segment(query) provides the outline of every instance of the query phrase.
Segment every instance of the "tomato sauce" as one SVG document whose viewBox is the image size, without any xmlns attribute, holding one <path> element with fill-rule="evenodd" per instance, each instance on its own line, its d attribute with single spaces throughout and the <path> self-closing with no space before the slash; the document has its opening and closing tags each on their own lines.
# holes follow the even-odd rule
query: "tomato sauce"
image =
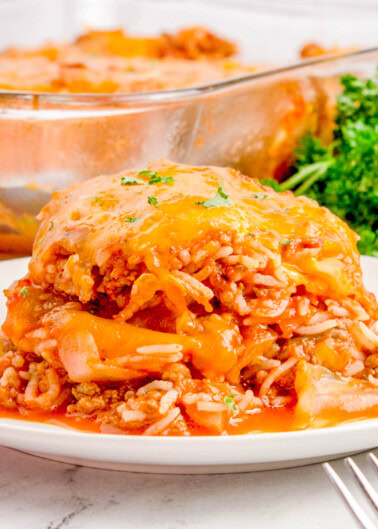
<svg viewBox="0 0 378 529">
<path fill-rule="evenodd" d="M 231 419 L 229 424 L 224 434 L 233 435 L 238 435 L 281 432 L 286 432 L 306 429 L 305 425 L 300 425 L 296 419 L 294 406 L 275 408 L 268 408 L 251 415 L 245 420 Z M 99 433 L 133 435 L 139 435 L 136 431 L 122 430 L 109 425 L 105 425 L 90 419 L 78 416 L 68 416 L 62 411 L 45 412 L 28 410 L 20 411 L 0 408 L 0 419 L 13 419 L 47 424 L 85 433 Z M 376 418 L 376 410 L 372 409 L 361 412 L 349 412 L 339 409 L 333 409 L 324 413 L 324 425 L 333 426 L 342 423 Z M 190 436 L 201 436 L 212 435 L 209 431 L 196 425 L 190 431 Z M 180 435 L 179 433 L 169 435 Z"/>
<path fill-rule="evenodd" d="M 101 424 L 90 419 L 78 416 L 68 416 L 62 411 L 45 412 L 29 410 L 20 411 L 0 408 L 0 419 L 12 419 L 43 423 L 88 433 L 122 433 L 130 435 L 135 435 L 135 431 L 125 431 L 107 426 L 101 426 Z M 227 434 L 232 435 L 253 433 L 274 432 L 290 431 L 293 427 L 294 417 L 294 407 L 288 407 L 286 408 L 277 408 L 267 409 L 258 412 L 243 420 L 231 419 L 230 423 L 226 430 Z M 189 434 L 196 436 L 210 435 L 208 430 L 197 425 L 193 427 Z"/>
</svg>

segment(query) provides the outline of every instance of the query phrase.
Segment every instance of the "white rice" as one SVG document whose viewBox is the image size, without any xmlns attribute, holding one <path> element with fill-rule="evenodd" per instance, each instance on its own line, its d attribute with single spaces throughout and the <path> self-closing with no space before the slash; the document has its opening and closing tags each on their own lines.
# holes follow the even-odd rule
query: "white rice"
<svg viewBox="0 0 378 529">
<path fill-rule="evenodd" d="M 136 349 L 137 352 L 141 354 L 171 354 L 182 352 L 183 346 L 179 344 L 156 344 L 158 345 L 141 346 Z"/>
<path fill-rule="evenodd" d="M 284 285 L 274 277 L 272 276 L 267 275 L 258 273 L 256 273 L 253 278 L 253 283 L 259 285 L 267 286 L 269 287 L 282 288 Z"/>
<path fill-rule="evenodd" d="M 214 254 L 213 259 L 215 260 L 224 258 L 230 256 L 233 252 L 233 248 L 230 246 L 223 246 Z"/>
<path fill-rule="evenodd" d="M 239 260 L 240 256 L 238 255 L 232 255 L 223 259 L 223 262 L 228 265 L 234 265 L 239 263 Z"/>
<path fill-rule="evenodd" d="M 41 341 L 34 349 L 34 353 L 41 355 L 43 352 L 50 351 L 54 350 L 57 346 L 57 340 L 53 339 L 49 339 L 47 340 Z"/>
<path fill-rule="evenodd" d="M 278 367 L 274 369 L 268 374 L 260 388 L 259 397 L 266 395 L 273 383 L 282 376 L 282 375 L 288 371 L 298 362 L 298 358 L 290 357 L 289 359 Z"/>
<path fill-rule="evenodd" d="M 189 274 L 184 272 L 179 271 L 175 271 L 170 274 L 186 289 L 188 294 L 194 298 L 195 300 L 201 303 L 201 297 L 205 298 L 206 300 L 210 300 L 215 296 L 212 290 L 204 285 L 199 281 Z"/>
<path fill-rule="evenodd" d="M 361 305 L 360 303 L 356 301 L 349 298 L 347 298 L 343 300 L 343 305 L 350 311 L 354 314 L 355 318 L 361 321 L 366 321 L 370 319 L 369 315 L 367 313 Z"/>
<path fill-rule="evenodd" d="M 363 371 L 364 369 L 364 365 L 363 361 L 359 360 L 355 360 L 355 361 L 349 364 L 344 370 L 343 374 L 346 376 L 353 376 Z"/>
<path fill-rule="evenodd" d="M 172 389 L 165 394 L 161 397 L 160 402 L 159 409 L 159 413 L 163 415 L 167 413 L 169 409 L 176 401 L 178 396 L 178 392 L 176 390 Z"/>
<path fill-rule="evenodd" d="M 293 398 L 294 397 L 287 395 L 289 396 L 278 396 L 273 399 L 272 398 L 271 404 L 274 408 L 275 407 L 285 406 L 292 402 Z"/>
<path fill-rule="evenodd" d="M 340 317 L 349 317 L 349 311 L 345 308 L 340 306 L 336 301 L 330 299 L 326 299 L 325 302 L 327 306 L 328 310 L 332 315 Z"/>
<path fill-rule="evenodd" d="M 187 405 L 191 405 L 198 401 L 198 400 L 202 400 L 210 402 L 211 400 L 211 396 L 205 393 L 199 393 L 195 394 L 188 392 L 190 393 L 187 393 L 183 396 L 182 401 Z"/>
<path fill-rule="evenodd" d="M 258 359 L 262 361 L 260 368 L 264 370 L 269 370 L 277 367 L 282 364 L 281 363 L 279 360 L 275 359 L 266 359 L 263 357 L 259 357 Z"/>
<path fill-rule="evenodd" d="M 179 257 L 184 266 L 188 265 L 191 261 L 191 256 L 189 251 L 187 250 L 181 250 L 179 253 Z"/>
<path fill-rule="evenodd" d="M 180 408 L 176 407 L 169 411 L 166 416 L 152 425 L 144 431 L 143 435 L 156 435 L 161 433 L 178 417 L 180 413 Z"/>
<path fill-rule="evenodd" d="M 244 266 L 249 269 L 254 269 L 258 268 L 259 264 L 259 261 L 251 257 L 243 255 L 242 255 L 240 256 L 239 257 L 239 262 Z"/>
<path fill-rule="evenodd" d="M 158 380 L 154 380 L 138 389 L 137 393 L 137 396 L 141 396 L 146 394 L 150 391 L 156 390 L 163 391 L 168 391 L 172 389 L 173 387 L 173 383 L 169 381 Z"/>
<path fill-rule="evenodd" d="M 141 411 L 127 410 L 126 410 L 122 412 L 122 418 L 125 423 L 132 422 L 143 422 L 146 418 L 147 417 L 145 413 Z"/>
<path fill-rule="evenodd" d="M 369 374 L 368 379 L 370 383 L 376 387 L 378 387 L 378 378 L 374 377 L 373 375 Z"/>
<path fill-rule="evenodd" d="M 12 378 L 17 377 L 17 373 L 15 369 L 12 367 L 7 367 L 4 371 L 0 380 L 0 386 L 2 386 L 4 387 L 9 385 L 12 379 Z"/>
<path fill-rule="evenodd" d="M 370 351 L 373 351 L 378 348 L 378 336 L 361 321 L 352 324 L 351 331 L 354 337 L 360 344 Z"/>
<path fill-rule="evenodd" d="M 324 322 L 331 319 L 330 314 L 329 316 L 328 312 L 322 311 L 320 311 L 318 312 L 308 320 L 308 325 L 312 325 Z"/>
<path fill-rule="evenodd" d="M 209 402 L 200 400 L 201 401 L 197 401 L 197 408 L 199 411 L 212 412 L 220 412 L 227 411 L 228 409 L 227 405 L 225 404 L 213 402 Z"/>
<path fill-rule="evenodd" d="M 240 315 L 244 316 L 250 313 L 252 311 L 251 310 L 240 290 L 236 295 L 234 299 L 234 306 L 237 311 Z"/>
<path fill-rule="evenodd" d="M 335 327 L 337 327 L 338 323 L 337 320 L 329 320 L 314 325 L 304 326 L 298 327 L 295 331 L 297 334 L 302 335 L 310 335 L 319 334 L 324 332 Z"/>
<path fill-rule="evenodd" d="M 304 316 L 307 314 L 310 304 L 310 300 L 307 298 L 301 297 L 298 303 L 298 313 L 300 316 Z"/>
<path fill-rule="evenodd" d="M 255 397 L 252 390 L 247 390 L 246 392 L 238 403 L 237 405 L 239 409 L 243 411 L 252 405 L 254 407 L 258 407 L 262 406 L 262 402 L 260 398 Z"/>
</svg>

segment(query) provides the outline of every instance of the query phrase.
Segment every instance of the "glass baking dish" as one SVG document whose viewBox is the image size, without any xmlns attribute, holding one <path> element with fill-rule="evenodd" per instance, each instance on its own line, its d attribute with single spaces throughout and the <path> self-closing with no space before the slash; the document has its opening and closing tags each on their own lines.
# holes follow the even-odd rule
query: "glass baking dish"
<svg viewBox="0 0 378 529">
<path fill-rule="evenodd" d="M 250 176 L 261 177 L 271 176 L 286 163 L 300 136 L 308 129 L 320 126 L 313 120 L 320 103 L 323 110 L 330 108 L 339 88 L 339 75 L 347 72 L 362 76 L 372 76 L 378 61 L 378 48 L 374 48 L 376 21 L 369 6 L 354 11 L 343 8 L 332 10 L 333 15 L 304 9 L 284 11 L 280 6 L 265 8 L 254 2 L 230 4 L 220 1 L 204 6 L 201 2 L 185 1 L 176 2 L 105 0 L 13 0 L 0 3 L 0 48 L 11 46 L 35 46 L 49 41 L 70 40 L 90 27 L 98 29 L 123 27 L 136 34 L 154 34 L 200 24 L 240 44 L 240 57 L 246 61 L 277 65 L 242 77 L 187 89 L 131 94 L 52 94 L 0 91 L 0 251 L 4 257 L 29 253 L 35 230 L 34 216 L 47 201 L 52 191 L 100 174 L 117 172 L 132 166 L 142 166 L 155 158 L 168 158 L 182 163 L 227 165 L 237 168 Z M 358 51 L 298 62 L 298 50 L 306 41 L 320 41 L 325 45 L 366 46 Z M 329 119 L 325 111 L 322 125 Z"/>
</svg>

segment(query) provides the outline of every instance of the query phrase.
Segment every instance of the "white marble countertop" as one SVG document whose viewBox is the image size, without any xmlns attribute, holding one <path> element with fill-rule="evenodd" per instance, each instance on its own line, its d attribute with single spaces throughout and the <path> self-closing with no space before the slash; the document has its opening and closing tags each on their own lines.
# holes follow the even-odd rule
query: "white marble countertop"
<svg viewBox="0 0 378 529">
<path fill-rule="evenodd" d="M 235 529 L 239 527 L 258 529 L 339 529 L 356 529 L 356 524 L 331 486 L 320 465 L 283 470 L 241 474 L 215 475 L 156 475 L 129 473 L 100 470 L 52 462 L 5 448 L 0 448 L 0 496 L 1 528 L 8 529 L 177 529 L 181 528 L 206 529 Z M 356 460 L 364 467 L 366 455 L 359 455 Z M 336 466 L 342 470 L 342 463 L 337 461 Z"/>
</svg>

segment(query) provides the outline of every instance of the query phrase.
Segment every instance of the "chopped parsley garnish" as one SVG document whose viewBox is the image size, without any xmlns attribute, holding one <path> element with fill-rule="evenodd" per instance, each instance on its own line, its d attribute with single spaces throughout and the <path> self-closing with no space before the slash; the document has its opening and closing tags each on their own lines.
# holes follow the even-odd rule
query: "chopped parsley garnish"
<svg viewBox="0 0 378 529">
<path fill-rule="evenodd" d="M 158 207 L 158 203 L 157 198 L 153 196 L 149 196 L 148 199 L 147 198 L 149 204 L 156 208 Z"/>
<path fill-rule="evenodd" d="M 283 245 L 287 245 L 291 243 L 292 242 L 294 241 L 292 239 L 288 239 L 288 240 L 279 241 L 279 244 Z"/>
<path fill-rule="evenodd" d="M 127 217 L 125 220 L 125 222 L 129 223 L 133 223 L 138 221 L 142 219 L 144 217 Z"/>
<path fill-rule="evenodd" d="M 99 200 L 97 196 L 95 196 L 94 198 L 93 196 L 93 201 L 95 202 L 99 202 L 97 201 Z"/>
<path fill-rule="evenodd" d="M 169 176 L 165 177 L 161 175 L 157 172 L 154 172 L 150 170 L 143 170 L 138 173 L 139 175 L 148 176 L 149 178 L 148 184 L 151 185 L 159 183 L 165 183 L 169 184 L 174 182 L 173 176 Z"/>
<path fill-rule="evenodd" d="M 28 288 L 25 286 L 20 290 L 20 294 L 25 295 L 23 296 L 28 296 L 29 294 Z"/>
<path fill-rule="evenodd" d="M 258 200 L 260 199 L 264 199 L 268 197 L 268 195 L 263 193 L 261 193 L 257 192 L 259 193 L 254 193 L 251 198 Z"/>
<path fill-rule="evenodd" d="M 235 395 L 233 394 L 227 395 L 224 399 L 225 404 L 228 406 L 231 411 L 236 411 L 237 409 L 237 408 L 234 401 Z"/>
<path fill-rule="evenodd" d="M 48 226 L 48 231 L 51 231 L 53 229 L 54 225 L 53 221 L 50 221 L 49 228 Z"/>
<path fill-rule="evenodd" d="M 345 75 L 340 78 L 344 90 L 337 100 L 335 127 L 333 133 L 333 142 L 326 146 L 310 132 L 304 136 L 296 153 L 295 173 L 279 185 L 276 181 L 262 181 L 263 184 L 271 185 L 277 191 L 292 190 L 296 196 L 303 194 L 325 206 L 349 224 L 359 235 L 358 249 L 363 254 L 378 256 L 378 109 L 378 75 L 366 80 L 357 78 L 352 75 Z"/>
<path fill-rule="evenodd" d="M 212 208 L 216 207 L 229 206 L 233 205 L 232 201 L 229 199 L 229 195 L 228 195 L 223 191 L 222 186 L 218 186 L 217 194 L 212 198 L 206 201 L 198 201 L 197 200 L 196 205 L 201 205 L 207 208 Z"/>
<path fill-rule="evenodd" d="M 142 179 L 132 176 L 123 176 L 121 180 L 121 185 L 134 185 L 145 184 L 145 183 Z"/>
<path fill-rule="evenodd" d="M 159 173 L 154 173 L 154 175 L 150 175 L 148 184 L 149 183 L 151 186 L 152 184 L 163 183 L 170 184 L 174 182 L 174 180 L 172 176 L 168 176 L 166 177 L 159 175 L 157 174 Z"/>
</svg>

